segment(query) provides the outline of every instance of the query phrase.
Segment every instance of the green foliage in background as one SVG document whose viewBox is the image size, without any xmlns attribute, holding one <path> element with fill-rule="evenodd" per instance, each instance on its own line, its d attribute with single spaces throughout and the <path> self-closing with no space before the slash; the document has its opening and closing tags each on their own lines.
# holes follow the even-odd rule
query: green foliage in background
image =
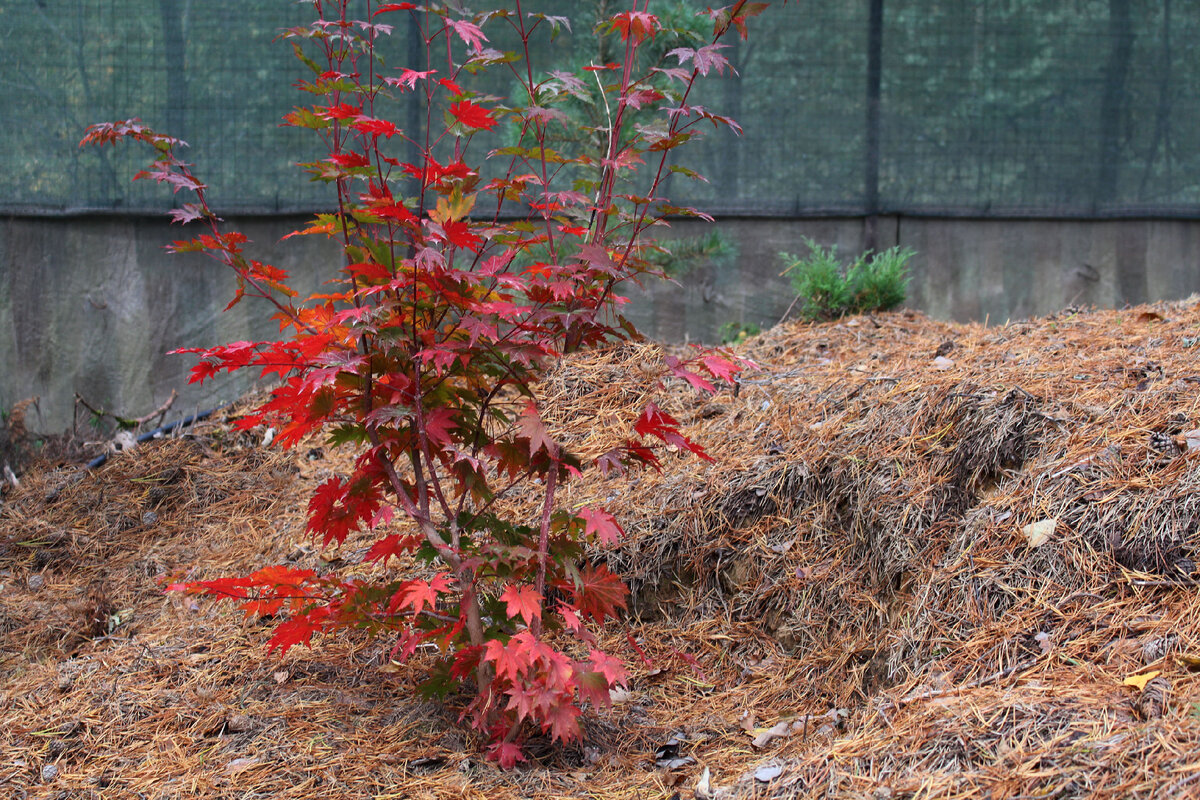
<svg viewBox="0 0 1200 800">
<path fill-rule="evenodd" d="M 722 325 L 719 330 L 721 345 L 738 345 L 761 333 L 761 328 L 758 324 L 736 321 L 731 321 Z"/>
<path fill-rule="evenodd" d="M 846 267 L 837 257 L 836 245 L 825 248 L 805 237 L 804 242 L 810 252 L 804 259 L 784 252 L 778 255 L 788 265 L 782 274 L 790 274 L 793 288 L 801 302 L 800 313 L 806 320 L 835 319 L 846 315 L 888 310 L 899 306 L 905 299 L 910 276 L 907 262 L 915 253 L 911 249 L 894 247 L 879 253 L 867 251 Z"/>
<path fill-rule="evenodd" d="M 704 235 L 667 240 L 659 240 L 655 243 L 658 249 L 647 253 L 647 260 L 661 270 L 664 275 L 671 278 L 681 278 L 700 264 L 707 262 L 718 268 L 730 266 L 737 256 L 738 251 L 736 243 L 721 235 L 718 230 L 714 229 Z"/>
</svg>

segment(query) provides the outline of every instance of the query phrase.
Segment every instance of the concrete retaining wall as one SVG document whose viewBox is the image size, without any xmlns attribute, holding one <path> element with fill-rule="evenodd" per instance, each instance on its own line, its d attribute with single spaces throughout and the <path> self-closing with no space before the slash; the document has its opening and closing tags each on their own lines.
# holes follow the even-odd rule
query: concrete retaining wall
<svg viewBox="0 0 1200 800">
<path fill-rule="evenodd" d="M 234 291 L 229 273 L 199 255 L 170 256 L 161 247 L 183 234 L 164 220 L 93 217 L 65 219 L 0 218 L 0 410 L 34 394 L 40 396 L 40 418 L 32 423 L 46 432 L 71 426 L 74 394 L 130 417 L 153 410 L 177 388 L 182 395 L 175 408 L 182 414 L 236 397 L 248 384 L 222 378 L 203 387 L 187 387 L 188 357 L 165 355 L 170 349 L 268 337 L 278 328 L 251 299 L 226 314 L 219 313 Z M 943 319 L 1003 321 L 1043 314 L 1071 304 L 1107 306 L 1183 297 L 1200 290 L 1200 221 L 1038 221 L 888 218 L 876 221 L 879 248 L 898 243 L 916 250 L 908 305 Z M 804 253 L 804 235 L 848 255 L 859 252 L 865 239 L 862 219 L 735 219 L 718 223 L 723 234 L 738 245 L 738 258 L 723 268 L 701 262 L 676 284 L 660 284 L 632 292 L 631 318 L 648 334 L 666 340 L 714 341 L 721 326 L 734 321 L 768 327 L 779 319 L 794 298 L 777 252 Z M 247 248 L 253 257 L 290 269 L 299 290 L 314 290 L 339 256 L 328 242 L 302 236 L 280 244 L 279 237 L 303 224 L 303 218 L 230 220 L 255 242 Z M 684 220 L 660 235 L 667 239 L 708 232 L 704 223 Z"/>
</svg>

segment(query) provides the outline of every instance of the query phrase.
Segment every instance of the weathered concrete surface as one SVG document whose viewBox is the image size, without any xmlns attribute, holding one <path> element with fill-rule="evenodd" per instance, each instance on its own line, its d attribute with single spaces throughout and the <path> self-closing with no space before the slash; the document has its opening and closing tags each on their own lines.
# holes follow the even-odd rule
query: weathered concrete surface
<svg viewBox="0 0 1200 800">
<path fill-rule="evenodd" d="M 166 355 L 170 349 L 268 337 L 278 330 L 258 301 L 248 300 L 229 313 L 220 313 L 234 290 L 229 273 L 200 255 L 170 256 L 161 246 L 183 234 L 162 219 L 68 218 L 64 219 L 0 218 L 0 410 L 34 394 L 40 396 L 41 417 L 30 423 L 48 432 L 71 426 L 74 394 L 130 417 L 148 413 L 178 388 L 180 413 L 211 407 L 244 391 L 248 380 L 222 377 L 201 387 L 186 386 L 189 357 Z M 908 304 L 940 318 L 989 320 L 994 323 L 1046 313 L 1071 304 L 1107 306 L 1181 297 L 1200 291 L 1200 221 L 1040 221 L 901 219 L 879 219 L 876 236 L 880 249 L 898 243 L 916 250 Z M 739 256 L 723 268 L 700 262 L 676 284 L 659 284 L 627 292 L 633 300 L 628 315 L 649 335 L 672 341 L 716 341 L 721 326 L 732 321 L 768 327 L 780 320 L 793 298 L 778 252 L 804 253 L 804 235 L 849 256 L 863 248 L 863 221 L 858 219 L 737 219 L 717 223 L 725 236 L 737 244 Z M 297 289 L 312 291 L 337 267 L 339 255 L 327 241 L 302 236 L 280 244 L 279 237 L 303 224 L 303 218 L 230 220 L 254 241 L 247 249 L 252 256 L 290 270 Z M 698 235 L 710 229 L 703 223 L 686 220 L 659 234 L 665 239 Z"/>
<path fill-rule="evenodd" d="M 989 320 L 993 323 L 1045 314 L 1069 305 L 1112 307 L 1165 299 L 1182 298 L 1200 290 L 1200 222 L 1151 220 L 1081 221 L 999 221 L 904 219 L 899 222 L 899 241 L 919 254 L 913 259 L 914 279 L 910 288 L 910 304 L 940 318 Z"/>
<path fill-rule="evenodd" d="M 158 220 L 95 218 L 60 220 L 6 218 L 0 224 L 0 410 L 28 396 L 39 396 L 40 417 L 28 423 L 44 431 L 63 430 L 72 424 L 75 392 L 95 406 L 135 417 L 157 408 L 175 388 L 181 392 L 174 409 L 184 414 L 234 398 L 249 386 L 247 379 L 209 381 L 202 387 L 186 385 L 190 356 L 167 355 L 171 349 L 277 336 L 278 326 L 250 299 L 226 313 L 220 313 L 234 293 L 232 274 L 211 260 L 196 254 L 172 256 L 162 246 L 185 234 Z M 307 267 L 297 273 L 297 289 L 316 289 L 317 267 L 337 254 L 328 244 L 306 236 L 295 246 L 280 246 L 277 242 L 287 223 L 272 221 L 233 222 L 254 241 L 254 257 L 270 262 L 294 255 Z"/>
</svg>

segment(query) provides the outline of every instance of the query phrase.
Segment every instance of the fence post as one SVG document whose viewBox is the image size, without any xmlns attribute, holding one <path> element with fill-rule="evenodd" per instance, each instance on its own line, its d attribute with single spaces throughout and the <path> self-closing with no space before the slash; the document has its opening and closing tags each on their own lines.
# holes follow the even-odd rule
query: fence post
<svg viewBox="0 0 1200 800">
<path fill-rule="evenodd" d="M 877 250 L 877 228 L 879 208 L 880 119 L 881 95 L 883 0 L 870 0 L 868 28 L 868 52 L 866 98 L 866 135 L 864 189 L 864 250 Z"/>
</svg>

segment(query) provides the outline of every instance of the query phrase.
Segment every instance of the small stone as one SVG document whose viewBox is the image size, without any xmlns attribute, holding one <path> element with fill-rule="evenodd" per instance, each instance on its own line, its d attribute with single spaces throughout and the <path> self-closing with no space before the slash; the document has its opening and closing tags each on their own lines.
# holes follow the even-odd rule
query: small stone
<svg viewBox="0 0 1200 800">
<path fill-rule="evenodd" d="M 45 579 L 43 575 L 39 574 L 33 574 L 27 580 L 27 587 L 32 591 L 39 591 L 45 586 Z"/>
<path fill-rule="evenodd" d="M 143 526 L 149 527 L 155 525 L 158 521 L 158 514 L 154 511 L 147 511 L 142 516 L 141 521 Z"/>
<path fill-rule="evenodd" d="M 45 764 L 41 770 L 41 778 L 43 782 L 51 782 L 56 778 L 59 772 L 57 765 L 53 764 Z"/>
</svg>

